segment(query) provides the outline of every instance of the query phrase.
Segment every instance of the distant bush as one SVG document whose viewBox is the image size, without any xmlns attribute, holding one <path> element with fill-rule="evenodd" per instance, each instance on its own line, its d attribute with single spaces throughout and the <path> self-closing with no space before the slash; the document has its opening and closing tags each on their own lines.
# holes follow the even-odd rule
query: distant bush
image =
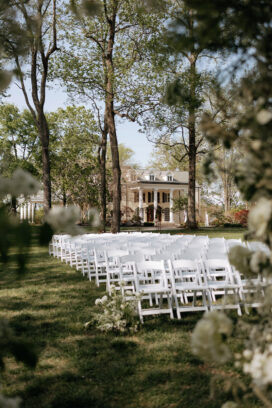
<svg viewBox="0 0 272 408">
<path fill-rule="evenodd" d="M 44 215 L 45 217 L 44 209 L 42 208 L 38 208 L 40 209 L 35 210 L 34 219 L 34 223 L 37 224 L 43 224 L 44 220 Z"/>
<path fill-rule="evenodd" d="M 248 223 L 248 215 L 249 211 L 245 209 L 243 209 L 238 211 L 233 214 L 234 216 L 235 221 L 240 224 L 244 227 L 246 227 Z"/>
</svg>

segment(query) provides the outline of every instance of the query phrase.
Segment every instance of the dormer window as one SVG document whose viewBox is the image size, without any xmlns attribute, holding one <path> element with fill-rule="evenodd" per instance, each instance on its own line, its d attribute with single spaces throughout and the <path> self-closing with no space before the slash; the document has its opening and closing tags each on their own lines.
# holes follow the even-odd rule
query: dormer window
<svg viewBox="0 0 272 408">
<path fill-rule="evenodd" d="M 172 182 L 173 180 L 173 176 L 171 175 L 167 175 L 167 181 Z"/>
<path fill-rule="evenodd" d="M 155 175 L 154 174 L 150 174 L 149 177 L 149 181 L 155 181 Z"/>
</svg>

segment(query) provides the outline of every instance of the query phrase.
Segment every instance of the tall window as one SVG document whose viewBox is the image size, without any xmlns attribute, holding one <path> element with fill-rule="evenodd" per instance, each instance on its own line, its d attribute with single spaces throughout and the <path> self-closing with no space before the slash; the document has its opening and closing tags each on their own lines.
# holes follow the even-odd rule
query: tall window
<svg viewBox="0 0 272 408">
<path fill-rule="evenodd" d="M 168 181 L 172 182 L 173 180 L 173 176 L 172 175 L 168 175 L 167 177 L 167 181 Z"/>
<path fill-rule="evenodd" d="M 170 193 L 164 193 L 163 191 L 162 196 L 162 201 L 163 203 L 170 202 Z"/>
<path fill-rule="evenodd" d="M 164 211 L 164 220 L 166 221 L 170 221 L 170 209 L 169 208 L 165 208 Z"/>
<path fill-rule="evenodd" d="M 151 181 L 155 181 L 155 176 L 152 174 L 149 175 L 149 180 Z"/>
</svg>

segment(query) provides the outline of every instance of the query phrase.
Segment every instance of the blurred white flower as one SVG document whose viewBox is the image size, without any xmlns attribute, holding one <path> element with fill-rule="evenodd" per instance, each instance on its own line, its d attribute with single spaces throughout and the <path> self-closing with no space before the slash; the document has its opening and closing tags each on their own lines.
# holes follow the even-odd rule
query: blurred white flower
<svg viewBox="0 0 272 408">
<path fill-rule="evenodd" d="M 236 403 L 232 401 L 227 401 L 227 402 L 223 404 L 221 408 L 238 408 L 238 407 L 237 403 Z"/>
<path fill-rule="evenodd" d="M 257 251 L 253 253 L 253 254 L 250 261 L 250 267 L 253 272 L 257 273 L 261 272 L 262 266 L 263 266 L 267 263 L 268 259 L 267 255 L 263 252 L 261 251 Z"/>
<path fill-rule="evenodd" d="M 107 302 L 108 298 L 106 295 L 101 298 L 101 303 L 103 304 Z"/>
<path fill-rule="evenodd" d="M 95 301 L 95 305 L 97 305 L 101 304 L 101 299 L 99 298 L 98 297 Z"/>
<path fill-rule="evenodd" d="M 22 400 L 18 397 L 14 398 L 10 398 L 6 397 L 1 394 L 0 395 L 0 407 L 3 408 L 19 408 L 21 401 Z"/>
<path fill-rule="evenodd" d="M 21 194 L 26 196 L 31 195 L 38 193 L 41 187 L 40 183 L 29 173 L 21 169 L 17 169 L 13 174 L 11 180 L 11 187 L 12 191 L 11 194 L 15 196 L 21 195 Z"/>
<path fill-rule="evenodd" d="M 88 212 L 89 219 L 93 227 L 99 227 L 100 225 L 100 218 L 99 213 L 96 208 L 91 208 Z"/>
<path fill-rule="evenodd" d="M 271 121 L 272 117 L 272 112 L 265 109 L 262 109 L 257 113 L 256 118 L 259 124 L 264 125 Z"/>
<path fill-rule="evenodd" d="M 81 228 L 76 224 L 80 218 L 80 208 L 73 206 L 68 206 L 67 208 L 58 206 L 59 207 L 53 207 L 46 216 L 45 220 L 55 231 L 64 232 L 71 235 L 77 235 L 82 232 Z"/>
<path fill-rule="evenodd" d="M 251 209 L 249 213 L 248 222 L 249 230 L 254 233 L 256 237 L 260 238 L 264 238 L 265 235 L 266 237 L 266 232 L 268 225 L 268 224 L 272 217 L 272 201 L 267 199 L 263 197 L 258 200 L 258 201 L 256 205 Z"/>
<path fill-rule="evenodd" d="M 243 368 L 244 373 L 249 374 L 253 380 L 257 385 L 262 387 L 268 384 L 272 383 L 272 355 L 270 350 L 266 350 L 262 353 L 258 348 L 253 352 L 253 356 L 250 362 L 244 363 Z"/>
<path fill-rule="evenodd" d="M 253 354 L 251 350 L 247 349 L 243 351 L 243 357 L 248 360 L 249 360 L 251 359 Z"/>
<path fill-rule="evenodd" d="M 19 168 L 13 173 L 11 178 L 0 177 L 0 196 L 3 197 L 9 194 L 12 196 L 17 197 L 21 195 L 27 196 L 36 194 L 40 190 L 41 186 L 39 182 L 29 173 Z"/>
<path fill-rule="evenodd" d="M 252 142 L 251 140 L 251 145 L 253 149 L 253 150 L 258 151 L 261 147 L 262 144 L 260 140 L 253 140 Z"/>
<path fill-rule="evenodd" d="M 246 248 L 242 246 L 238 245 L 231 248 L 228 255 L 230 263 L 236 268 L 239 272 L 247 275 L 248 274 L 249 266 L 250 259 L 252 252 Z"/>
<path fill-rule="evenodd" d="M 223 404 L 221 408 L 238 408 L 238 407 L 237 403 L 236 403 L 232 401 L 227 401 L 227 402 Z"/>
<path fill-rule="evenodd" d="M 215 362 L 222 363 L 226 362 L 231 356 L 230 350 L 227 345 L 223 343 L 222 335 L 230 336 L 232 329 L 232 323 L 230 319 L 224 314 L 216 311 L 206 312 L 201 320 L 197 324 L 193 332 L 192 337 L 192 347 L 193 353 L 197 355 L 205 360 L 211 360 Z"/>
</svg>

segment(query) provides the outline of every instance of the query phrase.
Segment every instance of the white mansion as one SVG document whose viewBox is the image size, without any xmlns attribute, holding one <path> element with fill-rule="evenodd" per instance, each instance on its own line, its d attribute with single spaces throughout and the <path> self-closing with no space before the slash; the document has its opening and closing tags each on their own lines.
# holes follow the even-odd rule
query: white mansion
<svg viewBox="0 0 272 408">
<path fill-rule="evenodd" d="M 127 166 L 122 168 L 122 175 L 121 186 L 122 190 L 121 203 L 121 221 L 126 222 L 137 216 L 141 218 L 141 222 L 161 223 L 161 225 L 175 224 L 179 225 L 185 222 L 186 216 L 184 211 L 173 213 L 173 207 L 174 199 L 180 196 L 187 196 L 188 192 L 188 172 L 174 171 L 163 171 L 151 169 L 136 169 Z M 29 200 L 20 202 L 19 210 L 21 219 L 28 219 L 33 222 L 36 210 L 43 207 L 43 193 L 41 190 L 36 196 L 32 196 Z M 200 212 L 200 188 L 196 184 L 196 204 L 197 216 Z"/>
<path fill-rule="evenodd" d="M 178 224 L 183 223 L 186 216 L 183 211 L 179 213 L 172 212 L 174 199 L 188 194 L 188 172 L 174 171 L 163 171 L 151 169 L 135 169 L 127 167 L 122 169 L 122 198 L 121 203 L 122 221 L 129 220 L 135 215 L 140 215 L 142 222 L 161 222 L 161 224 Z M 200 189 L 198 185 L 196 187 L 196 209 L 199 210 L 200 202 Z"/>
</svg>

